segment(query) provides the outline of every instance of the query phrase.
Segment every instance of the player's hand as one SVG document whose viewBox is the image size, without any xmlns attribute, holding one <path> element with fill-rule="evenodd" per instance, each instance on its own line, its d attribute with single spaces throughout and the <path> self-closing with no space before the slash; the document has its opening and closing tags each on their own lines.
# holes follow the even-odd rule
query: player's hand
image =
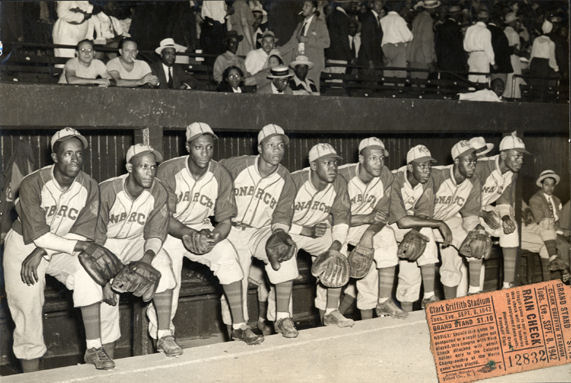
<svg viewBox="0 0 571 383">
<path fill-rule="evenodd" d="M 108 87 L 110 84 L 110 80 L 106 78 L 100 78 L 102 79 L 98 79 L 98 83 L 99 87 Z"/>
<path fill-rule="evenodd" d="M 502 217 L 502 222 L 503 230 L 505 234 L 509 234 L 513 233 L 516 229 L 515 223 L 513 221 L 510 217 L 510 216 L 507 215 Z"/>
<path fill-rule="evenodd" d="M 322 237 L 326 232 L 328 228 L 328 227 L 327 223 L 323 222 L 313 226 L 313 237 L 316 238 Z"/>
<path fill-rule="evenodd" d="M 442 248 L 443 247 L 447 247 L 451 244 L 453 236 L 451 231 L 449 227 L 445 222 L 441 222 L 440 226 L 438 228 L 443 238 Z"/>
<path fill-rule="evenodd" d="M 103 288 L 103 302 L 107 303 L 107 304 L 112 306 L 116 306 L 118 302 L 118 294 L 117 294 L 112 290 L 111 283 L 107 283 Z"/>
<path fill-rule="evenodd" d="M 38 282 L 39 278 L 37 272 L 38 267 L 41 262 L 43 257 L 47 253 L 41 248 L 35 248 L 24 260 L 22 263 L 21 272 L 21 279 L 26 285 L 31 286 Z"/>
<path fill-rule="evenodd" d="M 500 222 L 498 221 L 496 213 L 493 211 L 482 211 L 480 215 L 483 219 L 487 226 L 488 225 L 492 230 L 496 230 L 500 228 Z"/>
</svg>

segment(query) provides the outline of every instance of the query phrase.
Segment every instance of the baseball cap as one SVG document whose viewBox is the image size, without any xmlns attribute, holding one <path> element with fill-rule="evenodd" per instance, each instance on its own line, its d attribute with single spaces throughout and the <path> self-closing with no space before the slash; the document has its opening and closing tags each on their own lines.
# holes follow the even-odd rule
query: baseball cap
<svg viewBox="0 0 571 383">
<path fill-rule="evenodd" d="M 213 138 L 217 139 L 218 138 L 211 128 L 207 123 L 201 122 L 194 122 L 187 126 L 186 131 L 186 141 L 189 142 L 200 136 L 204 134 L 210 134 Z"/>
<path fill-rule="evenodd" d="M 476 149 L 472 146 L 468 140 L 461 140 L 454 145 L 451 150 L 452 159 L 454 160 L 459 157 L 463 155 L 467 154 L 471 152 L 476 152 Z"/>
<path fill-rule="evenodd" d="M 426 160 L 430 160 L 433 164 L 437 162 L 431 155 L 431 153 L 427 147 L 423 145 L 417 145 L 410 149 L 407 153 L 407 165 L 413 161 L 421 162 Z"/>
<path fill-rule="evenodd" d="M 152 148 L 151 146 L 142 144 L 135 144 L 130 147 L 127 152 L 126 157 L 126 162 L 129 163 L 133 157 L 143 154 L 147 153 L 151 153 L 154 155 L 157 162 L 161 162 L 163 159 L 162 154 L 158 151 Z"/>
<path fill-rule="evenodd" d="M 74 137 L 80 140 L 83 145 L 84 149 L 88 148 L 88 142 L 86 138 L 82 135 L 75 129 L 70 127 L 66 127 L 56 132 L 51 138 L 51 149 L 53 150 L 55 143 L 59 141 L 64 141 Z"/>
<path fill-rule="evenodd" d="M 370 137 L 364 139 L 360 141 L 359 148 L 359 153 L 361 153 L 363 149 L 370 147 L 380 148 L 383 152 L 385 157 L 388 157 L 389 153 L 386 149 L 383 142 L 379 138 L 375 137 Z"/>
<path fill-rule="evenodd" d="M 268 138 L 276 135 L 280 135 L 283 136 L 284 141 L 286 145 L 289 144 L 289 139 L 285 134 L 284 129 L 279 126 L 275 124 L 267 124 L 259 131 L 258 136 L 258 144 L 261 144 L 264 140 Z"/>
<path fill-rule="evenodd" d="M 489 143 L 487 143 L 484 138 L 485 137 L 474 137 L 469 140 L 470 145 L 476 150 L 477 157 L 481 157 L 485 155 L 493 149 L 494 145 L 495 144 Z"/>
<path fill-rule="evenodd" d="M 510 135 L 506 136 L 501 140 L 499 148 L 500 151 L 508 150 L 513 149 L 522 152 L 526 154 L 532 154 L 525 149 L 525 144 L 522 139 L 518 137 L 515 131 L 510 134 Z"/>
<path fill-rule="evenodd" d="M 330 144 L 326 143 L 318 143 L 311 148 L 309 152 L 309 161 L 310 163 L 319 159 L 334 157 L 332 158 L 343 159 L 337 153 L 335 149 Z"/>
</svg>

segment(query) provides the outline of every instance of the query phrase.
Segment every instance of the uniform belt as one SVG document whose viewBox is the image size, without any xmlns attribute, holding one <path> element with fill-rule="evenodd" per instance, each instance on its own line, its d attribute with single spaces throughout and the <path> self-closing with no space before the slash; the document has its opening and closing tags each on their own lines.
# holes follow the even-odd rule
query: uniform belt
<svg viewBox="0 0 571 383">
<path fill-rule="evenodd" d="M 244 230 L 248 229 L 253 228 L 252 226 L 245 224 L 236 222 L 232 222 L 232 226 L 239 229 Z"/>
</svg>

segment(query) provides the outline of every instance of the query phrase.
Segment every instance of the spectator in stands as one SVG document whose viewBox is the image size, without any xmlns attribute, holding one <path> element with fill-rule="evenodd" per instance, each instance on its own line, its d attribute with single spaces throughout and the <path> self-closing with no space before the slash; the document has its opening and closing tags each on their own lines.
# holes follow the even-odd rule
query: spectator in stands
<svg viewBox="0 0 571 383">
<path fill-rule="evenodd" d="M 137 44 L 133 39 L 128 38 L 121 41 L 119 48 L 119 56 L 111 60 L 107 64 L 107 70 L 109 74 L 115 81 L 117 86 L 122 87 L 137 87 L 147 85 L 155 87 L 160 85 L 157 76 L 153 75 L 150 66 L 144 61 L 136 59 L 138 52 Z"/>
<path fill-rule="evenodd" d="M 60 77 L 58 83 L 62 84 L 83 85 L 98 85 L 104 87 L 109 86 L 109 76 L 107 72 L 105 64 L 101 61 L 94 58 L 94 46 L 92 40 L 82 40 L 77 44 L 76 53 L 76 57 L 68 60 Z"/>
<path fill-rule="evenodd" d="M 227 8 L 225 0 L 210 0 L 202 2 L 201 15 L 203 21 L 201 25 L 200 45 L 204 51 L 205 54 L 212 55 L 220 55 L 226 50 L 225 36 L 227 28 L 226 24 Z M 208 57 L 207 63 L 212 64 L 214 60 Z"/>
<path fill-rule="evenodd" d="M 230 66 L 224 70 L 222 77 L 222 82 L 218 85 L 217 90 L 218 92 L 239 93 L 245 93 L 246 91 L 244 87 L 244 74 L 240 68 L 236 66 Z"/>
<path fill-rule="evenodd" d="M 559 70 L 555 55 L 555 44 L 549 36 L 554 25 L 549 21 L 545 20 L 542 25 L 542 35 L 535 38 L 533 42 L 530 59 L 530 75 L 533 77 L 541 77 L 543 78 L 530 79 L 530 84 L 533 88 L 532 98 L 542 101 L 546 100 L 548 88 L 554 82 L 548 78 L 553 78 Z"/>
<path fill-rule="evenodd" d="M 273 32 L 267 29 L 261 36 L 260 40 L 261 44 L 261 48 L 255 49 L 250 51 L 247 55 L 245 61 L 245 66 L 247 71 L 252 75 L 254 75 L 259 72 L 263 69 L 267 67 L 267 64 L 270 53 L 275 49 L 275 45 L 278 40 Z"/>
<path fill-rule="evenodd" d="M 289 80 L 289 85 L 294 95 L 319 95 L 319 92 L 315 84 L 311 79 L 307 78 L 308 72 L 313 67 L 313 63 L 305 56 L 299 55 L 295 60 L 290 63 L 290 67 L 294 69 L 294 76 Z"/>
<path fill-rule="evenodd" d="M 420 1 L 413 7 L 419 11 L 412 23 L 412 33 L 413 37 L 412 41 L 407 48 L 407 59 L 409 67 L 423 69 L 432 71 L 435 68 L 436 58 L 433 25 L 434 25 L 433 14 L 435 9 L 440 6 L 440 1 L 436 0 Z M 429 72 L 420 72 L 410 71 L 411 78 L 427 79 Z"/>
<path fill-rule="evenodd" d="M 58 19 L 54 25 L 52 35 L 54 44 L 72 45 L 75 46 L 80 41 L 88 37 L 89 21 L 92 15 L 93 6 L 87 1 L 57 1 L 57 11 Z M 74 49 L 60 48 L 55 48 L 54 53 L 56 57 L 68 57 L 73 58 L 75 53 Z"/>
<path fill-rule="evenodd" d="M 152 63 L 151 64 L 152 73 L 159 79 L 159 89 L 183 89 L 187 90 L 195 88 L 195 82 L 192 76 L 185 71 L 182 67 L 175 65 L 176 57 L 177 53 L 182 53 L 186 52 L 187 48 L 178 44 L 171 38 L 164 38 L 154 52 L 160 56 L 160 60 Z"/>
<path fill-rule="evenodd" d="M 326 20 L 330 38 L 330 46 L 325 51 L 326 60 L 329 66 L 324 70 L 329 73 L 345 73 L 347 64 L 351 62 L 353 57 L 349 43 L 349 26 L 351 22 L 351 18 L 347 11 L 352 5 L 352 1 L 336 1 L 336 6 L 327 17 Z"/>
<path fill-rule="evenodd" d="M 291 62 L 299 55 L 304 55 L 308 57 L 310 61 L 314 63 L 314 67 L 310 71 L 308 77 L 313 80 L 319 89 L 320 77 L 325 65 L 324 49 L 329 47 L 330 43 L 329 33 L 324 19 L 319 16 L 317 1 L 312 1 L 306 0 L 303 4 L 302 13 L 304 20 L 298 24 L 288 42 L 283 46 L 279 48 L 286 62 Z"/>
<path fill-rule="evenodd" d="M 398 12 L 401 10 L 402 6 L 400 2 L 393 1 L 386 4 L 389 11 L 386 16 L 381 18 L 380 23 L 383 32 L 381 45 L 385 60 L 386 66 L 391 67 L 406 68 L 407 64 L 407 47 L 409 42 L 413 40 L 413 33 L 410 31 L 404 18 L 402 18 Z M 389 77 L 407 78 L 407 72 L 400 70 L 385 70 L 384 76 Z"/>
<path fill-rule="evenodd" d="M 495 63 L 496 64 L 492 71 L 491 79 L 500 78 L 505 83 L 507 79 L 507 74 L 513 72 L 513 69 L 511 64 L 509 42 L 504 32 L 500 27 L 499 15 L 495 14 L 492 18 L 487 27 L 491 34 L 492 46 L 494 51 Z"/>
<path fill-rule="evenodd" d="M 366 69 L 361 72 L 361 76 L 370 79 L 374 79 L 381 74 L 380 68 L 383 63 L 383 53 L 381 49 L 381 45 L 383 36 L 383 32 L 380 21 L 383 10 L 383 2 L 380 0 L 375 0 L 371 9 L 361 14 L 361 47 L 357 61 L 358 65 Z"/>
<path fill-rule="evenodd" d="M 467 57 L 463 47 L 463 35 L 461 22 L 462 18 L 461 7 L 458 5 L 453 5 L 448 8 L 448 16 L 443 22 L 436 27 L 435 40 L 435 49 L 437 60 L 438 69 L 441 71 L 460 72 L 464 72 L 466 68 Z M 442 73 L 440 78 L 453 80 L 463 76 L 459 73 L 451 74 L 447 73 Z"/>
<path fill-rule="evenodd" d="M 524 83 L 523 79 L 520 77 L 514 77 L 522 74 L 522 68 L 520 58 L 520 51 L 521 47 L 519 34 L 516 30 L 516 25 L 518 21 L 517 15 L 513 12 L 510 12 L 505 15 L 504 22 L 506 25 L 504 32 L 507 38 L 510 52 L 510 61 L 512 69 L 512 72 L 507 74 L 506 85 L 506 89 L 503 96 L 505 98 L 520 99 L 521 97 L 520 85 Z"/>
<path fill-rule="evenodd" d="M 267 14 L 259 0 L 250 1 L 250 6 L 254 18 L 253 27 L 254 34 L 253 37 L 256 50 L 262 47 L 261 43 L 261 39 L 264 32 L 268 30 Z"/>
<path fill-rule="evenodd" d="M 477 20 L 479 20 L 467 29 L 464 39 L 463 44 L 465 51 L 469 53 L 468 64 L 469 68 L 469 72 L 478 72 L 484 74 L 469 74 L 468 78 L 470 82 L 489 84 L 489 77 L 485 73 L 490 73 L 490 66 L 495 66 L 495 57 L 491 39 L 491 33 L 486 25 L 489 15 L 487 10 L 483 9 L 478 12 Z"/>
<path fill-rule="evenodd" d="M 257 88 L 257 93 L 262 94 L 293 94 L 292 90 L 288 86 L 289 79 L 294 75 L 287 66 L 283 65 L 271 69 L 270 73 L 267 77 L 272 81 L 265 86 Z"/>
<path fill-rule="evenodd" d="M 225 37 L 226 51 L 217 57 L 214 63 L 213 72 L 213 79 L 219 84 L 222 80 L 222 74 L 225 69 L 230 66 L 238 66 L 247 76 L 247 72 L 244 60 L 236 54 L 240 40 L 242 42 L 243 37 L 233 30 L 227 32 Z"/>
<path fill-rule="evenodd" d="M 232 30 L 236 31 L 238 35 L 244 36 L 243 38 L 239 43 L 236 54 L 240 56 L 246 56 L 251 50 L 255 48 L 255 42 L 253 37 L 254 33 L 253 27 L 254 17 L 252 12 L 246 0 L 235 0 L 232 6 L 234 11 L 230 18 Z"/>
<path fill-rule="evenodd" d="M 472 101 L 497 102 L 501 102 L 502 101 L 501 97 L 505 89 L 505 85 L 502 79 L 498 78 L 491 81 L 490 89 L 487 88 L 467 93 L 459 93 L 459 100 Z"/>
</svg>

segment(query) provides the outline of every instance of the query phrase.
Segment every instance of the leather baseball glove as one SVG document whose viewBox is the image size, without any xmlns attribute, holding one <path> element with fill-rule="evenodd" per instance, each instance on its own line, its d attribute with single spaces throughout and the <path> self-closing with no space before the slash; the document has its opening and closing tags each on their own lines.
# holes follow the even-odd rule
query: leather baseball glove
<svg viewBox="0 0 571 383">
<path fill-rule="evenodd" d="M 466 257 L 470 257 L 480 259 L 488 259 L 490 252 L 492 244 L 491 238 L 486 231 L 481 225 L 477 225 L 474 229 L 470 231 L 460 246 L 459 251 L 460 254 Z"/>
<path fill-rule="evenodd" d="M 348 261 L 350 266 L 350 277 L 360 279 L 366 276 L 372 264 L 374 256 L 374 249 L 369 247 L 365 247 L 358 244 L 350 253 L 348 257 Z"/>
<path fill-rule="evenodd" d="M 93 280 L 100 285 L 105 286 L 111 279 L 117 275 L 123 266 L 122 262 L 117 257 L 115 254 L 106 248 L 95 243 L 89 243 L 85 250 L 81 251 L 78 256 L 80 263 Z"/>
<path fill-rule="evenodd" d="M 124 267 L 114 279 L 111 286 L 113 290 L 119 293 L 129 292 L 138 297 L 142 297 L 144 302 L 148 302 L 153 298 L 159 283 L 161 273 L 148 263 L 140 261 L 134 261 Z"/>
<path fill-rule="evenodd" d="M 312 275 L 316 277 L 324 286 L 334 288 L 341 287 L 347 284 L 349 280 L 350 268 L 347 258 L 338 251 L 334 250 L 330 250 L 318 256 L 314 261 L 311 269 Z"/>
<path fill-rule="evenodd" d="M 183 235 L 182 240 L 184 247 L 189 251 L 194 254 L 198 255 L 202 255 L 210 252 L 213 246 L 213 235 L 211 231 L 206 229 L 202 229 L 201 231 L 192 230 L 190 234 Z"/>
<path fill-rule="evenodd" d="M 416 261 L 424 252 L 429 238 L 422 234 L 416 229 L 412 229 L 407 233 L 406 233 L 403 239 L 399 245 L 397 254 L 400 259 L 405 259 L 411 262 Z"/>
<path fill-rule="evenodd" d="M 296 254 L 297 246 L 288 233 L 282 230 L 277 230 L 271 234 L 266 243 L 265 248 L 268 259 L 270 264 L 274 270 L 279 270 L 281 261 L 282 263 L 290 259 Z"/>
</svg>

